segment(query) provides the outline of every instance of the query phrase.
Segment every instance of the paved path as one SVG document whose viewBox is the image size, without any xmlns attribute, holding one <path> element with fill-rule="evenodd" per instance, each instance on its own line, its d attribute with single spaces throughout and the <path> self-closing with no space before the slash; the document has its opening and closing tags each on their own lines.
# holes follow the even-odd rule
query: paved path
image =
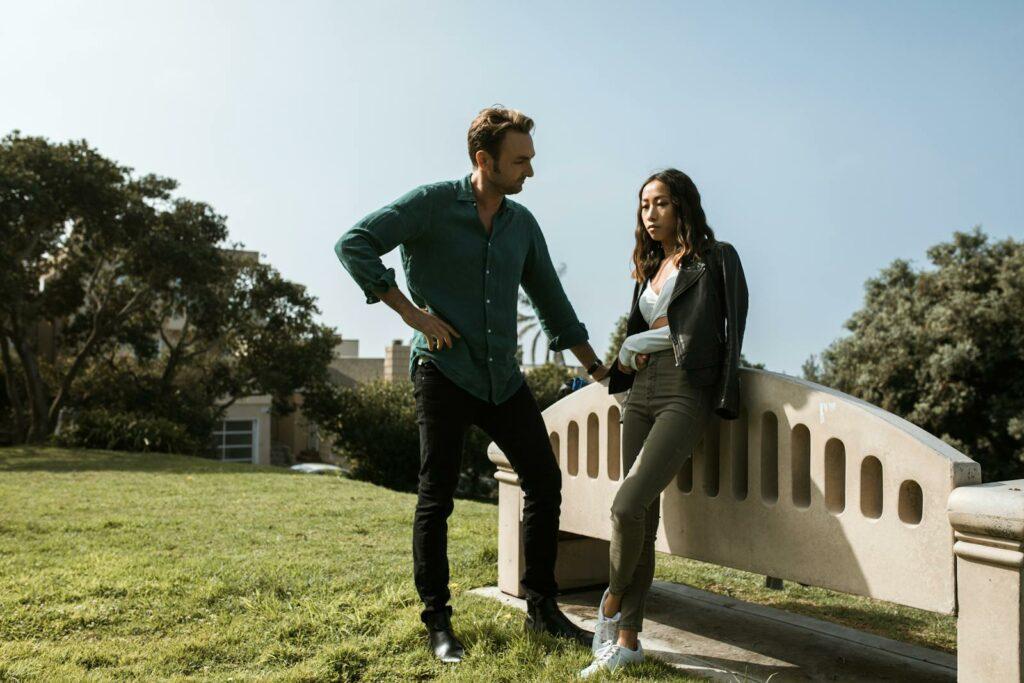
<svg viewBox="0 0 1024 683">
<path fill-rule="evenodd" d="M 844 681 L 956 682 L 956 661 L 953 655 L 876 636 L 820 620 L 746 602 L 671 583 L 656 581 L 649 595 L 642 639 L 647 652 L 693 675 L 730 682 Z M 560 595 L 559 601 L 565 613 L 579 625 L 592 631 L 601 590 Z M 525 601 L 501 593 L 495 586 L 473 590 L 477 594 L 494 598 L 525 611 Z"/>
</svg>

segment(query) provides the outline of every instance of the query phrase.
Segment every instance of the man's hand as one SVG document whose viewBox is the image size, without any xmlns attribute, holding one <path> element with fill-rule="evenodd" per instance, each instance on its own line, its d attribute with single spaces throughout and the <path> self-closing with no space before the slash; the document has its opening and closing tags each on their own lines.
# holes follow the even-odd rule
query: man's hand
<svg viewBox="0 0 1024 683">
<path fill-rule="evenodd" d="M 455 339 L 461 336 L 453 327 L 427 310 L 414 307 L 410 308 L 402 317 L 404 322 L 411 327 L 419 331 L 426 337 L 429 350 L 439 350 L 444 347 L 451 348 Z"/>
<path fill-rule="evenodd" d="M 445 344 L 450 349 L 455 339 L 461 336 L 453 327 L 424 308 L 420 308 L 415 305 L 396 287 L 391 287 L 386 291 L 378 294 L 380 300 L 397 312 L 405 323 L 426 336 L 429 350 L 440 350 Z"/>
<path fill-rule="evenodd" d="M 634 370 L 630 367 L 622 363 L 621 360 L 616 360 L 616 362 L 620 371 L 626 374 L 633 374 Z"/>
</svg>

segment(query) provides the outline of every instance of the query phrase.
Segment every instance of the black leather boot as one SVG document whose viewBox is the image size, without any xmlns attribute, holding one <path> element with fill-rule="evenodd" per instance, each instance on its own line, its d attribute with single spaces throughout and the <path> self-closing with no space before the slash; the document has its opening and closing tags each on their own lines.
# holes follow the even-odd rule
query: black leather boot
<svg viewBox="0 0 1024 683">
<path fill-rule="evenodd" d="M 527 616 L 525 622 L 525 627 L 528 632 L 543 632 L 559 637 L 570 639 L 589 649 L 592 645 L 593 633 L 579 628 L 568 619 L 560 610 L 554 596 L 535 599 L 527 598 Z"/>
<path fill-rule="evenodd" d="M 452 612 L 451 606 L 447 606 L 442 610 L 425 610 L 421 614 L 421 619 L 425 624 L 428 634 L 428 645 L 432 652 L 442 661 L 448 663 L 459 663 L 464 655 L 464 647 L 452 632 L 450 616 Z"/>
</svg>

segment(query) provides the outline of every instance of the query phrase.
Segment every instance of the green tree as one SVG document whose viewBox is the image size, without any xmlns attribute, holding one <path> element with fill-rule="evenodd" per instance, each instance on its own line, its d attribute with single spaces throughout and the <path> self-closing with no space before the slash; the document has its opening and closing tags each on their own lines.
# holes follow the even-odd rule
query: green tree
<svg viewBox="0 0 1024 683">
<path fill-rule="evenodd" d="M 292 400 L 295 393 L 306 394 L 327 380 L 327 369 L 336 340 L 333 331 L 314 322 L 317 306 L 302 286 L 286 281 L 272 267 L 228 253 L 217 285 L 177 298 L 178 305 L 172 312 L 163 301 L 154 305 L 161 315 L 175 315 L 181 332 L 171 335 L 164 326 L 149 334 L 148 343 L 159 336 L 164 345 L 158 353 L 128 356 L 117 348 L 98 358 L 83 372 L 73 405 L 91 411 L 102 409 L 173 420 L 182 425 L 197 444 L 205 444 L 215 422 L 238 397 L 269 393 L 275 414 L 286 414 L 294 409 Z"/>
<path fill-rule="evenodd" d="M 135 395 L 156 396 L 145 406 L 180 405 L 167 397 L 181 396 L 183 382 L 199 382 L 204 400 L 253 393 L 272 393 L 277 408 L 287 410 L 292 391 L 325 378 L 334 338 L 332 330 L 315 324 L 316 304 L 301 286 L 288 282 L 267 265 L 239 260 L 225 243 L 227 232 L 224 220 L 207 205 L 171 196 L 177 182 L 152 175 L 140 176 L 102 156 L 83 141 L 58 144 L 14 133 L 0 140 L 0 354 L 17 440 L 39 441 L 49 435 L 63 406 L 88 404 L 96 398 L 76 391 L 85 376 L 118 378 L 125 395 L 134 380 Z M 186 320 L 181 336 L 172 339 L 165 332 L 165 322 L 172 317 Z M 52 329 L 52 344 L 40 344 L 40 330 Z M 98 391 L 104 384 L 93 380 L 90 387 Z M 126 399 L 125 407 L 142 406 Z"/>
<path fill-rule="evenodd" d="M 628 315 L 622 315 L 618 320 L 609 340 L 609 345 L 605 355 L 604 361 L 607 366 L 615 362 L 622 345 L 627 336 L 626 331 L 628 319 Z"/>
<path fill-rule="evenodd" d="M 832 343 L 817 360 L 813 355 L 804 365 L 804 376 L 866 400 L 900 416 L 934 434 L 979 462 L 989 480 L 1024 476 L 1024 250 L 1024 243 L 1011 239 L 993 242 L 977 227 L 972 232 L 955 232 L 951 242 L 938 244 L 927 251 L 932 268 L 915 270 L 906 260 L 897 260 L 866 284 L 865 304 L 845 325 L 851 334 Z"/>
<path fill-rule="evenodd" d="M 762 370 L 767 369 L 764 363 L 756 362 L 752 362 L 748 360 L 742 352 L 741 353 L 739 359 L 739 363 L 740 367 L 745 367 Z"/>
<path fill-rule="evenodd" d="M 105 159 L 83 141 L 53 145 L 43 138 L 22 137 L 16 132 L 0 140 L 0 336 L 4 341 L 3 361 L 8 378 L 7 390 L 24 387 L 24 403 L 16 390 L 11 398 L 18 411 L 27 408 L 28 416 L 15 419 L 29 441 L 46 438 L 82 369 L 105 347 L 122 339 L 134 339 L 133 320 L 177 278 L 189 276 L 178 258 L 161 252 L 160 246 L 204 243 L 202 231 L 221 228 L 216 221 L 178 222 L 169 194 L 175 182 L 151 175 L 135 178 L 128 169 Z M 37 341 L 40 322 L 62 320 L 61 355 L 49 361 L 40 357 Z"/>
</svg>

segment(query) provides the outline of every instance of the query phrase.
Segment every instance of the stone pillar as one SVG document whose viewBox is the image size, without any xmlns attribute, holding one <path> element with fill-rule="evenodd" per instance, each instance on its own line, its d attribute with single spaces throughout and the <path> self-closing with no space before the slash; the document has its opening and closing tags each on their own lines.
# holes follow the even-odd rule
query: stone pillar
<svg viewBox="0 0 1024 683">
<path fill-rule="evenodd" d="M 560 591 L 598 587 L 603 588 L 607 587 L 609 579 L 609 541 L 564 532 L 560 532 L 555 573 L 558 586 Z"/>
<path fill-rule="evenodd" d="M 522 523 L 521 519 L 522 501 L 522 493 L 518 479 L 513 471 L 500 469 L 494 474 L 499 483 L 498 524 L 498 587 L 502 592 L 517 597 L 524 597 L 520 582 L 525 568 L 525 562 L 522 539 Z"/>
<path fill-rule="evenodd" d="M 520 582 L 525 566 L 522 519 L 523 497 L 518 478 L 503 453 L 492 443 L 488 450 L 488 457 L 498 468 L 495 476 L 499 485 L 498 520 L 498 587 L 502 592 L 517 597 L 524 597 Z M 607 585 L 609 565 L 608 541 L 581 536 L 560 531 L 555 573 L 555 578 L 560 591 Z"/>
<path fill-rule="evenodd" d="M 385 382 L 406 382 L 410 381 L 409 365 L 411 350 L 410 346 L 403 344 L 401 340 L 394 340 L 391 345 L 385 348 L 385 352 L 383 376 Z"/>
<path fill-rule="evenodd" d="M 955 533 L 955 551 L 958 612 L 957 631 L 957 656 L 958 682 L 1024 681 L 1024 651 L 1022 647 L 1022 624 L 1024 620 L 1024 602 L 1022 598 L 1022 567 L 1024 563 L 1024 479 L 960 487 L 953 490 L 948 500 L 948 514 Z"/>
</svg>

